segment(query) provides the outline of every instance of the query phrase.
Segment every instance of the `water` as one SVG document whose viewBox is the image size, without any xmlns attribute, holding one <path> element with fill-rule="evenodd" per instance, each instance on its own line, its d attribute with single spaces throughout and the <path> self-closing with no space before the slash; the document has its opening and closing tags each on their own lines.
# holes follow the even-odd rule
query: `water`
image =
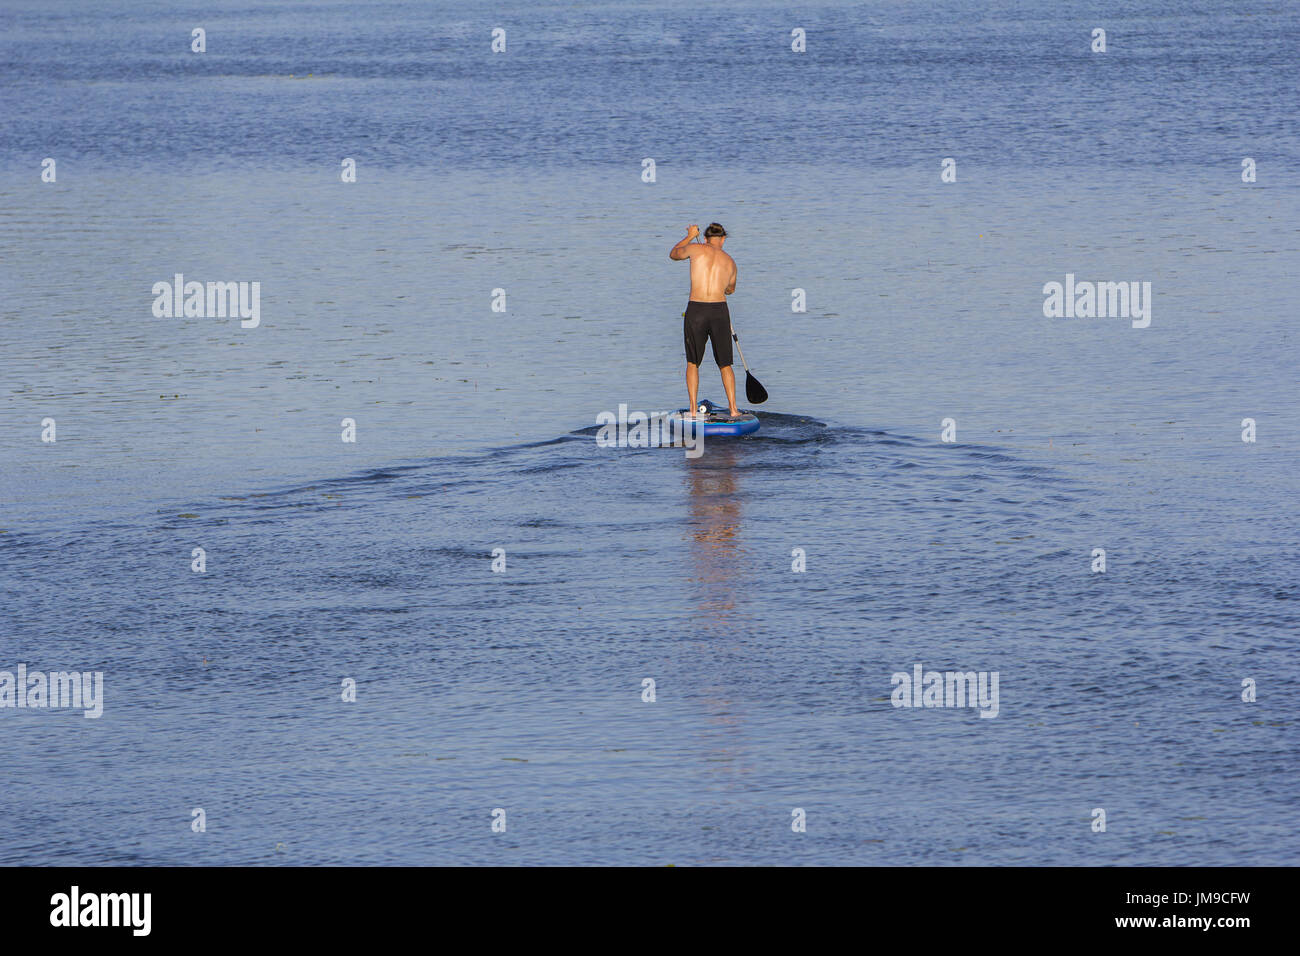
<svg viewBox="0 0 1300 956">
<path fill-rule="evenodd" d="M 1212 4 L 1127 4 L 1080 23 L 1049 4 L 829 6 L 746 5 L 723 13 L 677 4 L 502 8 L 482 18 L 451 5 L 247 5 L 195 21 L 159 5 L 15 4 L 0 11 L 0 396 L 0 668 L 103 670 L 105 714 L 4 709 L 0 863 L 598 863 L 1211 864 L 1296 862 L 1297 402 L 1292 282 L 1298 249 L 1297 12 L 1287 3 L 1229 15 Z M 674 449 L 599 449 L 592 424 L 601 410 L 678 408 L 686 269 L 665 256 L 688 222 L 723 221 L 741 272 L 732 310 L 750 364 L 772 395 L 753 439 L 711 443 L 697 461 Z M 153 319 L 151 286 L 175 275 L 262 282 L 262 321 Z M 1042 285 L 1066 276 L 1153 283 L 1151 327 L 1118 318 L 1044 319 Z M 999 711 L 891 707 L 891 675 L 914 666 L 1000 673 Z M 508 54 L 487 52 L 493 25 L 508 27 Z M 1109 53 L 1087 51 L 1093 25 L 1107 27 Z M 208 29 L 208 54 L 187 51 L 192 26 Z M 788 53 L 792 27 L 808 29 L 809 53 Z M 358 160 L 358 182 L 338 182 L 343 157 Z M 39 182 L 43 157 L 57 159 L 57 183 Z M 1258 182 L 1240 182 L 1244 156 L 1259 161 Z M 946 156 L 958 160 L 958 182 L 938 181 Z M 723 399 L 710 361 L 701 394 Z M 790 832 L 794 807 L 808 811 L 808 833 Z M 40 442 L 43 418 L 57 421 L 57 444 Z M 343 418 L 357 421 L 357 443 L 339 441 Z M 1242 418 L 1257 420 L 1258 441 L 1241 442 Z M 207 572 L 190 571 L 192 548 L 206 549 Z M 1242 679 L 1257 681 L 1259 701 L 1241 702 Z"/>
</svg>

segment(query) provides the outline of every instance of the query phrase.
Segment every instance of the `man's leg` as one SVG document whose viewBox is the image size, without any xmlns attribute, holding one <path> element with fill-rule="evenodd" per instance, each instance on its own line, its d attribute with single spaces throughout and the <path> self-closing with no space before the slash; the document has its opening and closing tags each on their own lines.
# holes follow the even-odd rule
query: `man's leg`
<svg viewBox="0 0 1300 956">
<path fill-rule="evenodd" d="M 697 399 L 699 376 L 699 365 L 688 362 L 686 372 L 686 382 L 688 391 L 689 403 L 687 417 L 695 417 L 697 408 Z"/>
<path fill-rule="evenodd" d="M 719 368 L 729 407 L 729 412 L 732 417 L 739 416 L 739 411 L 736 404 L 735 387 L 735 378 L 732 366 L 732 332 L 728 305 L 724 302 L 710 305 L 711 313 L 710 339 L 712 343 L 713 357 Z"/>
<path fill-rule="evenodd" d="M 729 414 L 734 417 L 739 415 L 739 411 L 736 403 L 735 388 L 736 390 L 735 378 L 732 366 L 728 365 L 720 369 L 722 380 L 729 405 Z"/>
</svg>

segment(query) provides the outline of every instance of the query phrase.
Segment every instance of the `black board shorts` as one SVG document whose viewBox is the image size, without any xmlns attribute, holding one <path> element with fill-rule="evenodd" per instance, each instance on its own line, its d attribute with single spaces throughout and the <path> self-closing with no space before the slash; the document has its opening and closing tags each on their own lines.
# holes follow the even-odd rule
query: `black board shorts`
<svg viewBox="0 0 1300 956">
<path fill-rule="evenodd" d="M 684 335 L 686 358 L 690 364 L 699 365 L 703 360 L 706 342 L 711 340 L 714 360 L 720 369 L 733 365 L 731 327 L 727 302 L 702 302 L 690 300 L 684 315 Z"/>
</svg>

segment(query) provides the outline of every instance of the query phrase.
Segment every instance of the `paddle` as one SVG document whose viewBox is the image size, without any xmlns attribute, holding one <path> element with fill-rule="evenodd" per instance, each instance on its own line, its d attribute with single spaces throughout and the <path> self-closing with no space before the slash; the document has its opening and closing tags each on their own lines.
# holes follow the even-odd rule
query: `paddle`
<svg viewBox="0 0 1300 956">
<path fill-rule="evenodd" d="M 754 404 L 761 404 L 768 400 L 768 393 L 750 371 L 740 347 L 738 337 L 732 324 L 732 337 L 739 353 L 746 372 L 745 391 L 747 401 Z"/>
</svg>

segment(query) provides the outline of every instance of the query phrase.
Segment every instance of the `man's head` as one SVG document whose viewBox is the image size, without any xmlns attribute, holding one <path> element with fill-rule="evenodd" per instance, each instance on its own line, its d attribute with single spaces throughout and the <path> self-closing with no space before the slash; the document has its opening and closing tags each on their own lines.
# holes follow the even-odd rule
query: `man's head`
<svg viewBox="0 0 1300 956">
<path fill-rule="evenodd" d="M 705 229 L 704 233 L 705 241 L 711 244 L 721 246 L 727 235 L 726 231 L 722 225 L 714 221 Z"/>
</svg>

